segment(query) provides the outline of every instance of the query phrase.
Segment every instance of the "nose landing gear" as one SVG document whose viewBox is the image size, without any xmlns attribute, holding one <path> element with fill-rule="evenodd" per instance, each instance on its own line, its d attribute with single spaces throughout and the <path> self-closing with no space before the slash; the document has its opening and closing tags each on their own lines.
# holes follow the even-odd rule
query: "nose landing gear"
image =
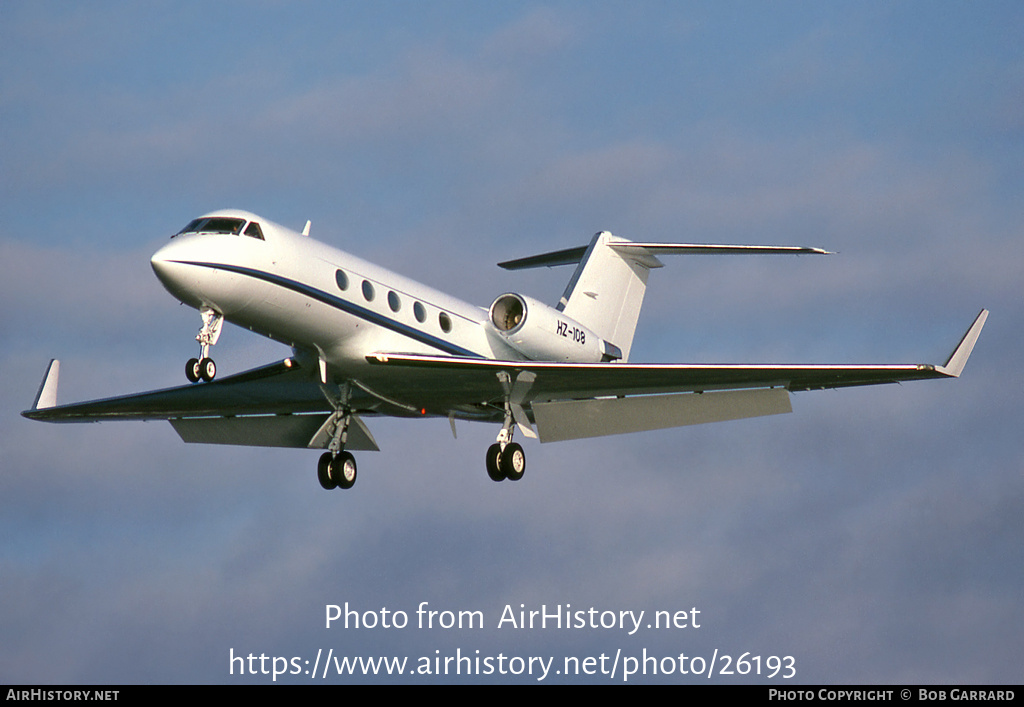
<svg viewBox="0 0 1024 707">
<path fill-rule="evenodd" d="M 195 383 L 201 380 L 208 382 L 212 381 L 216 375 L 216 364 L 209 356 L 209 350 L 218 340 L 223 322 L 223 316 L 209 307 L 201 307 L 200 312 L 203 321 L 203 325 L 196 337 L 196 341 L 200 343 L 201 350 L 200 357 L 189 359 L 185 368 L 186 377 L 190 382 Z"/>
<path fill-rule="evenodd" d="M 201 359 L 193 358 L 186 363 L 185 373 L 187 378 L 190 382 L 195 383 L 201 380 L 208 382 L 212 381 L 216 374 L 216 364 L 211 358 L 205 357 Z"/>
</svg>

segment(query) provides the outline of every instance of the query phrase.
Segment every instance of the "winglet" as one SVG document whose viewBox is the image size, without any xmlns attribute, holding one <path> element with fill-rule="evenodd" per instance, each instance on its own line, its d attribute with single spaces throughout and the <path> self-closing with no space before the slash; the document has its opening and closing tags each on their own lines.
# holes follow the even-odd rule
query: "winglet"
<svg viewBox="0 0 1024 707">
<path fill-rule="evenodd" d="M 36 410 L 55 407 L 58 383 L 60 362 L 56 359 L 52 359 L 49 364 L 35 398 L 32 409 Z"/>
<path fill-rule="evenodd" d="M 302 232 L 301 235 L 306 236 L 310 236 L 311 220 L 307 220 Z"/>
<path fill-rule="evenodd" d="M 979 314 L 947 361 L 945 365 L 937 368 L 940 372 L 953 377 L 959 377 L 973 349 L 988 316 L 988 310 L 983 309 Z"/>
</svg>

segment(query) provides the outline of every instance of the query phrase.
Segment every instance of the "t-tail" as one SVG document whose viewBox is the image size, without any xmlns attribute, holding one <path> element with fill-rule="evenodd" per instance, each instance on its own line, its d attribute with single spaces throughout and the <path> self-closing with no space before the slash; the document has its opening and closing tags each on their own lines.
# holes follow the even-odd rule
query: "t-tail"
<svg viewBox="0 0 1024 707">
<path fill-rule="evenodd" d="M 708 255 L 719 254 L 830 254 L 823 249 L 794 246 L 776 246 L 644 243 L 633 242 L 604 231 L 595 235 L 588 246 L 567 249 L 500 263 L 500 267 L 510 270 L 578 264 L 555 309 L 592 331 L 621 356 L 621 362 L 627 362 L 646 289 L 650 269 L 664 267 L 657 255 L 686 254 Z"/>
</svg>

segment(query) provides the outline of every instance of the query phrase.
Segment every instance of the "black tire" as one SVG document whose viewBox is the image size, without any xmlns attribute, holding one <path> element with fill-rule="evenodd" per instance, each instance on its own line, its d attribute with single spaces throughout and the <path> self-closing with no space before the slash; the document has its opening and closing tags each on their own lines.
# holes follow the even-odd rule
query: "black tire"
<svg viewBox="0 0 1024 707">
<path fill-rule="evenodd" d="M 526 462 L 525 453 L 522 447 L 517 443 L 509 443 L 505 448 L 501 455 L 499 465 L 506 478 L 512 481 L 519 481 L 523 476 L 526 469 Z"/>
<path fill-rule="evenodd" d="M 500 463 L 501 455 L 501 449 L 500 444 L 496 443 L 488 448 L 486 455 L 486 465 L 487 473 L 490 479 L 496 482 L 500 482 L 506 478 L 504 471 L 502 471 Z"/>
<path fill-rule="evenodd" d="M 204 358 L 198 363 L 199 375 L 206 383 L 212 381 L 216 375 L 216 363 L 210 358 Z"/>
<path fill-rule="evenodd" d="M 193 383 L 199 382 L 200 378 L 199 359 L 193 358 L 187 361 L 185 369 L 185 373 L 188 380 Z"/>
<path fill-rule="evenodd" d="M 317 473 L 319 484 L 326 490 L 332 490 L 337 487 L 337 483 L 331 478 L 330 467 L 332 459 L 332 453 L 326 452 L 319 458 Z"/>
<path fill-rule="evenodd" d="M 330 465 L 330 476 L 332 480 L 336 482 L 338 487 L 342 489 L 349 489 L 354 485 L 357 475 L 357 469 L 354 457 L 350 452 L 340 452 L 332 461 Z"/>
</svg>

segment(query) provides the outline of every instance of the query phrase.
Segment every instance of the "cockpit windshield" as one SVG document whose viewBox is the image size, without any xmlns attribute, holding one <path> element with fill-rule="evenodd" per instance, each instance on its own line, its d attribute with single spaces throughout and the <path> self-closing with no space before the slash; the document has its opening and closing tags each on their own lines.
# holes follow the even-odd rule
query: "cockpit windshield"
<svg viewBox="0 0 1024 707">
<path fill-rule="evenodd" d="M 191 233 L 204 234 L 220 234 L 237 235 L 241 233 L 243 228 L 247 223 L 246 219 L 230 217 L 207 217 L 192 220 L 174 236 Z M 258 223 L 254 221 L 250 221 L 244 231 L 245 235 L 262 240 L 264 239 L 261 229 Z"/>
<path fill-rule="evenodd" d="M 245 223 L 245 219 L 220 217 L 214 217 L 212 218 L 206 218 L 196 219 L 192 221 L 176 235 L 187 233 L 206 233 L 239 234 Z"/>
</svg>

